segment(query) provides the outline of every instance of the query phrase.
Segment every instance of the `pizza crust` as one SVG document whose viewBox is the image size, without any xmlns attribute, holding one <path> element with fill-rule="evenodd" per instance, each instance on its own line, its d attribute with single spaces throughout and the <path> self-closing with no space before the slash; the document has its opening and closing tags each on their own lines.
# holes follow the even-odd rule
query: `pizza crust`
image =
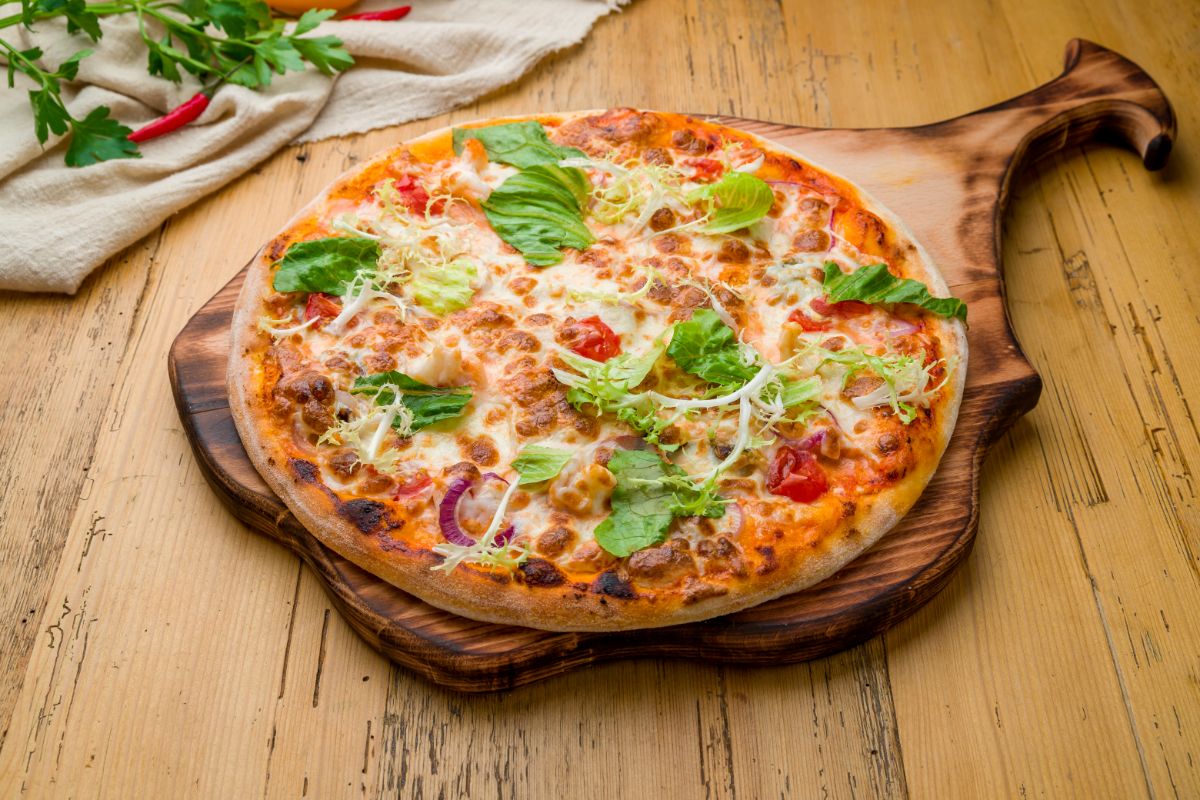
<svg viewBox="0 0 1200 800">
<path fill-rule="evenodd" d="M 938 406 L 934 434 L 936 457 L 924 459 L 903 480 L 864 501 L 851 522 L 800 557 L 781 557 L 779 569 L 767 580 L 759 580 L 726 594 L 685 602 L 680 591 L 651 597 L 644 593 L 632 599 L 580 589 L 578 585 L 528 586 L 511 579 L 502 582 L 477 570 L 459 568 L 448 574 L 430 570 L 442 559 L 428 550 L 400 546 L 386 551 L 378 535 L 367 535 L 336 512 L 335 503 L 324 489 L 302 480 L 286 461 L 285 450 L 269 438 L 261 421 L 269 416 L 266 399 L 255 395 L 257 354 L 263 338 L 256 325 L 264 297 L 270 290 L 270 261 L 266 247 L 251 262 L 233 314 L 231 353 L 227 375 L 231 414 L 252 463 L 301 524 L 326 546 L 365 570 L 439 608 L 473 620 L 559 631 L 603 631 L 667 626 L 706 619 L 739 611 L 811 586 L 832 575 L 880 539 L 913 506 L 932 477 L 952 434 L 965 387 L 967 352 L 966 328 L 956 320 L 936 320 L 944 354 L 952 363 L 943 405 Z M 917 248 L 924 281 L 941 296 L 949 295 L 948 287 L 927 253 L 898 218 L 853 183 L 778 144 L 739 130 L 740 134 L 757 140 L 764 149 L 785 153 L 854 188 L 860 204 Z M 336 186 L 389 157 L 389 151 L 343 174 L 290 220 L 285 231 L 310 216 Z M 578 112 L 488 121 L 566 120 L 594 112 Z M 447 134 L 445 128 L 410 141 L 409 146 Z"/>
</svg>

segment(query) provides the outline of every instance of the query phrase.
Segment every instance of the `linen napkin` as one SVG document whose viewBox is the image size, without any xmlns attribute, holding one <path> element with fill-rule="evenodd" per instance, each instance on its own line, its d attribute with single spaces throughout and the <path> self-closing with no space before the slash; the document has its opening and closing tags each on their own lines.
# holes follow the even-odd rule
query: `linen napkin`
<svg viewBox="0 0 1200 800">
<path fill-rule="evenodd" d="M 71 169 L 63 164 L 64 143 L 49 142 L 43 151 L 36 140 L 26 91 L 33 84 L 19 74 L 16 89 L 0 88 L 0 289 L 74 293 L 92 269 L 157 227 L 169 216 L 245 172 L 288 143 L 314 141 L 438 115 L 515 80 L 545 55 L 581 41 L 597 18 L 619 7 L 621 0 L 416 0 L 410 17 L 398 22 L 329 21 L 315 32 L 340 37 L 358 64 L 332 80 L 313 70 L 275 77 L 269 90 L 257 92 L 233 85 L 222 85 L 201 117 L 188 127 L 141 145 L 142 157 Z M 105 35 L 96 46 L 45 21 L 31 34 L 19 28 L 4 29 L 5 37 L 24 48 L 38 45 L 45 52 L 44 63 L 54 68 L 79 48 L 94 47 L 95 53 L 83 61 L 77 80 L 62 92 L 70 112 L 79 119 L 98 105 L 109 105 L 115 118 L 135 129 L 188 99 L 201 88 L 190 76 L 181 86 L 149 76 L 135 20 L 111 17 L 103 21 Z M 392 0 L 368 0 L 352 10 L 356 12 L 397 5 Z"/>
</svg>

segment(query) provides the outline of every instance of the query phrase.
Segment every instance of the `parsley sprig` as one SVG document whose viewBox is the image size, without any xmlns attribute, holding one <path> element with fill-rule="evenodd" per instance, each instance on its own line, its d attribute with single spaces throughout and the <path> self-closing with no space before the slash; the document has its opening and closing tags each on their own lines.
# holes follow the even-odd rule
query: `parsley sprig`
<svg viewBox="0 0 1200 800">
<path fill-rule="evenodd" d="M 309 10 L 287 31 L 285 20 L 273 18 L 263 0 L 115 0 L 89 4 L 84 0 L 21 0 L 21 13 L 0 18 L 0 30 L 19 25 L 31 30 L 41 21 L 64 17 L 68 32 L 84 34 L 94 42 L 102 38 L 101 18 L 131 13 L 137 17 L 139 33 L 147 49 L 147 72 L 179 84 L 185 71 L 211 87 L 226 81 L 253 89 L 269 86 L 273 75 L 304 70 L 309 63 L 327 76 L 347 68 L 355 62 L 336 37 L 306 35 L 336 12 L 323 9 Z M 43 51 L 36 47 L 22 50 L 0 37 L 0 55 L 7 63 L 8 88 L 14 87 L 15 73 L 25 74 L 37 85 L 29 93 L 38 141 L 44 145 L 51 135 L 71 135 L 64 161 L 70 166 L 84 166 L 111 159 L 139 157 L 137 146 L 127 138 L 132 131 L 113 118 L 109 108 L 101 105 L 81 119 L 71 115 L 61 96 L 61 84 L 76 79 L 81 61 L 94 51 L 82 48 L 54 69 L 43 64 Z"/>
</svg>

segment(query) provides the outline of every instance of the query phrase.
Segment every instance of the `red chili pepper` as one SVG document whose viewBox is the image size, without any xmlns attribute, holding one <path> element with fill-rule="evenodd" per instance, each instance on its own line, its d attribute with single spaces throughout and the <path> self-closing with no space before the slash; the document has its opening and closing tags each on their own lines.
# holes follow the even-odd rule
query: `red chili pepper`
<svg viewBox="0 0 1200 800">
<path fill-rule="evenodd" d="M 391 21 L 401 19 L 408 15 L 412 7 L 407 5 L 379 11 L 367 12 L 362 12 L 345 16 L 340 18 L 342 20 L 360 20 Z"/>
<path fill-rule="evenodd" d="M 134 142 L 143 142 L 172 132 L 198 118 L 208 106 L 211 98 L 205 92 L 200 92 L 165 115 L 129 134 L 128 139 Z"/>
<path fill-rule="evenodd" d="M 612 329 L 597 316 L 592 316 L 567 325 L 562 331 L 560 341 L 573 352 L 595 361 L 606 361 L 620 352 L 620 339 Z"/>
</svg>

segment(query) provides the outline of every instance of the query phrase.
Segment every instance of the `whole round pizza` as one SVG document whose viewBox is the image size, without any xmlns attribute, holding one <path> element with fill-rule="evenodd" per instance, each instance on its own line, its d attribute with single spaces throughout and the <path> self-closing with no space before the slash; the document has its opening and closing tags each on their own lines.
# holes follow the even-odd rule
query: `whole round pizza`
<svg viewBox="0 0 1200 800">
<path fill-rule="evenodd" d="M 504 119 L 437 131 L 390 150 L 343 176 L 270 242 L 251 265 L 235 312 L 229 379 L 232 412 L 247 452 L 270 486 L 318 540 L 368 571 L 435 606 L 474 619 L 554 630 L 608 630 L 668 625 L 725 614 L 801 589 L 830 575 L 878 539 L 913 505 L 935 470 L 954 427 L 966 373 L 965 304 L 951 297 L 935 266 L 899 222 L 854 185 L 761 138 L 711 121 L 669 113 L 618 109 Z"/>
</svg>

